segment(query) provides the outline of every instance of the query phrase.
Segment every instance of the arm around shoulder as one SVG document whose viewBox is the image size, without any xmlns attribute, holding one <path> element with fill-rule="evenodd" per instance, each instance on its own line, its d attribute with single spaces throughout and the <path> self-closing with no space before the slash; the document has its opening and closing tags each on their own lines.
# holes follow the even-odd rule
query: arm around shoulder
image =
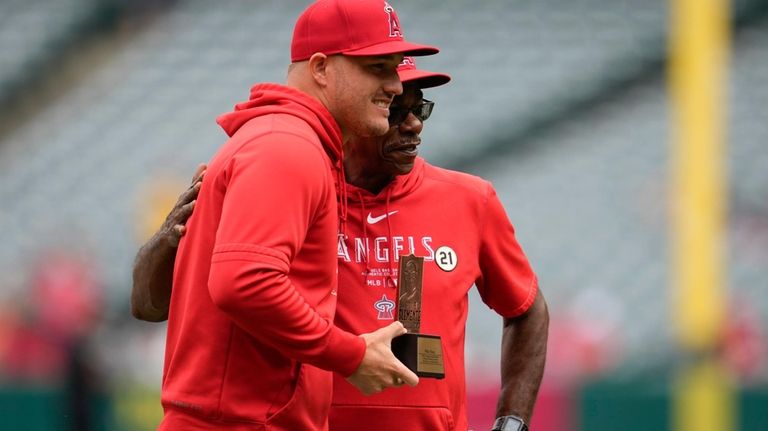
<svg viewBox="0 0 768 431">
<path fill-rule="evenodd" d="M 203 177 L 207 168 L 206 164 L 200 164 L 192 178 L 191 187 L 182 192 L 160 229 L 140 248 L 134 261 L 133 276 L 133 283 L 131 295 L 131 311 L 133 316 L 140 320 L 154 322 L 167 321 L 172 287 L 173 271 L 177 249 L 180 240 L 186 230 L 186 223 L 193 211 L 202 183 Z"/>
<path fill-rule="evenodd" d="M 168 319 L 174 263 L 176 254 L 176 248 L 171 246 L 167 241 L 163 239 L 162 234 L 159 232 L 140 248 L 134 261 L 133 276 L 133 282 L 131 294 L 131 313 L 137 319 L 152 322 L 160 322 Z"/>
</svg>

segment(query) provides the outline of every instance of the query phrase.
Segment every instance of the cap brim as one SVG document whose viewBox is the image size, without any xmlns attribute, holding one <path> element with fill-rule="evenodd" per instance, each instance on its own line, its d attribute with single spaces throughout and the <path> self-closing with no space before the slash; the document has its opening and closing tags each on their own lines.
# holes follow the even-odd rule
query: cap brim
<svg viewBox="0 0 768 431">
<path fill-rule="evenodd" d="M 401 82 L 406 83 L 416 83 L 421 88 L 430 88 L 440 86 L 445 84 L 452 80 L 450 76 L 445 74 L 423 70 L 417 69 L 410 69 L 406 70 L 398 71 Z"/>
<path fill-rule="evenodd" d="M 440 49 L 430 46 L 416 44 L 404 41 L 390 41 L 382 43 L 376 44 L 362 48 L 342 52 L 343 55 L 354 56 L 366 56 L 385 55 L 401 53 L 407 56 L 424 56 L 437 54 Z"/>
</svg>

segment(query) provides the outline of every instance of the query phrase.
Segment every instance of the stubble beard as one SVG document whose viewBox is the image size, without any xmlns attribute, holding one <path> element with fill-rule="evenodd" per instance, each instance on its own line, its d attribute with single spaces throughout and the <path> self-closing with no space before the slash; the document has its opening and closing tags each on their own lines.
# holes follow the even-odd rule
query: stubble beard
<svg viewBox="0 0 768 431">
<path fill-rule="evenodd" d="M 373 138 L 382 136 L 387 133 L 389 129 L 388 120 L 385 118 L 377 118 L 370 112 L 371 108 L 367 107 L 369 109 L 348 109 L 345 113 L 347 129 L 352 135 L 363 138 Z"/>
</svg>

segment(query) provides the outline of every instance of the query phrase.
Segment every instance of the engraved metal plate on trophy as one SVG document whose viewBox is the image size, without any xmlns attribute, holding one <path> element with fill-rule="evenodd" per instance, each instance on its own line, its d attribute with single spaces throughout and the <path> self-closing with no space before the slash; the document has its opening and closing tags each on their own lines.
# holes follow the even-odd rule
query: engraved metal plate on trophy
<svg viewBox="0 0 768 431">
<path fill-rule="evenodd" d="M 423 268 L 424 258 L 410 255 L 400 257 L 398 279 L 398 293 L 397 318 L 409 332 L 392 340 L 392 351 L 400 361 L 420 377 L 429 377 L 441 379 L 445 377 L 441 339 L 438 335 L 419 334 L 421 324 Z"/>
</svg>

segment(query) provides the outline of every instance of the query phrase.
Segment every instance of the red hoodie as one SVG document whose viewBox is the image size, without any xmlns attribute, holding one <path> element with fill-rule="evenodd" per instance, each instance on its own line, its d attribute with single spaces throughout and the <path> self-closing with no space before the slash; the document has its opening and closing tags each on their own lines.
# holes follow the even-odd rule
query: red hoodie
<svg viewBox="0 0 768 431">
<path fill-rule="evenodd" d="M 165 417 L 159 429 L 289 430 L 326 430 L 331 393 L 331 370 L 348 377 L 359 365 L 365 352 L 365 341 L 332 325 L 336 303 L 337 261 L 335 250 L 339 219 L 337 212 L 335 182 L 341 179 L 341 132 L 331 115 L 318 101 L 297 90 L 275 84 L 262 84 L 252 88 L 250 100 L 236 106 L 234 111 L 217 119 L 230 138 L 210 161 L 193 216 L 188 221 L 188 231 L 180 245 L 176 261 L 168 327 L 162 394 Z"/>
<path fill-rule="evenodd" d="M 345 238 L 341 235 L 337 249 L 340 263 L 338 307 L 335 324 L 354 333 L 369 332 L 392 322 L 396 315 L 396 290 L 390 280 L 396 279 L 399 256 L 412 253 L 425 258 L 423 277 L 421 333 L 441 335 L 444 356 L 445 378 L 441 380 L 422 378 L 417 386 L 391 389 L 372 396 L 363 396 L 342 378 L 334 378 L 334 390 L 330 421 L 331 431 L 362 429 L 369 431 L 417 430 L 467 430 L 464 348 L 469 289 L 475 284 L 484 302 L 502 316 L 513 317 L 522 314 L 533 304 L 537 291 L 536 277 L 515 237 L 514 230 L 491 184 L 477 177 L 432 166 L 417 158 L 414 168 L 408 175 L 399 176 L 376 196 L 365 190 L 348 185 L 350 204 Z"/>
</svg>

